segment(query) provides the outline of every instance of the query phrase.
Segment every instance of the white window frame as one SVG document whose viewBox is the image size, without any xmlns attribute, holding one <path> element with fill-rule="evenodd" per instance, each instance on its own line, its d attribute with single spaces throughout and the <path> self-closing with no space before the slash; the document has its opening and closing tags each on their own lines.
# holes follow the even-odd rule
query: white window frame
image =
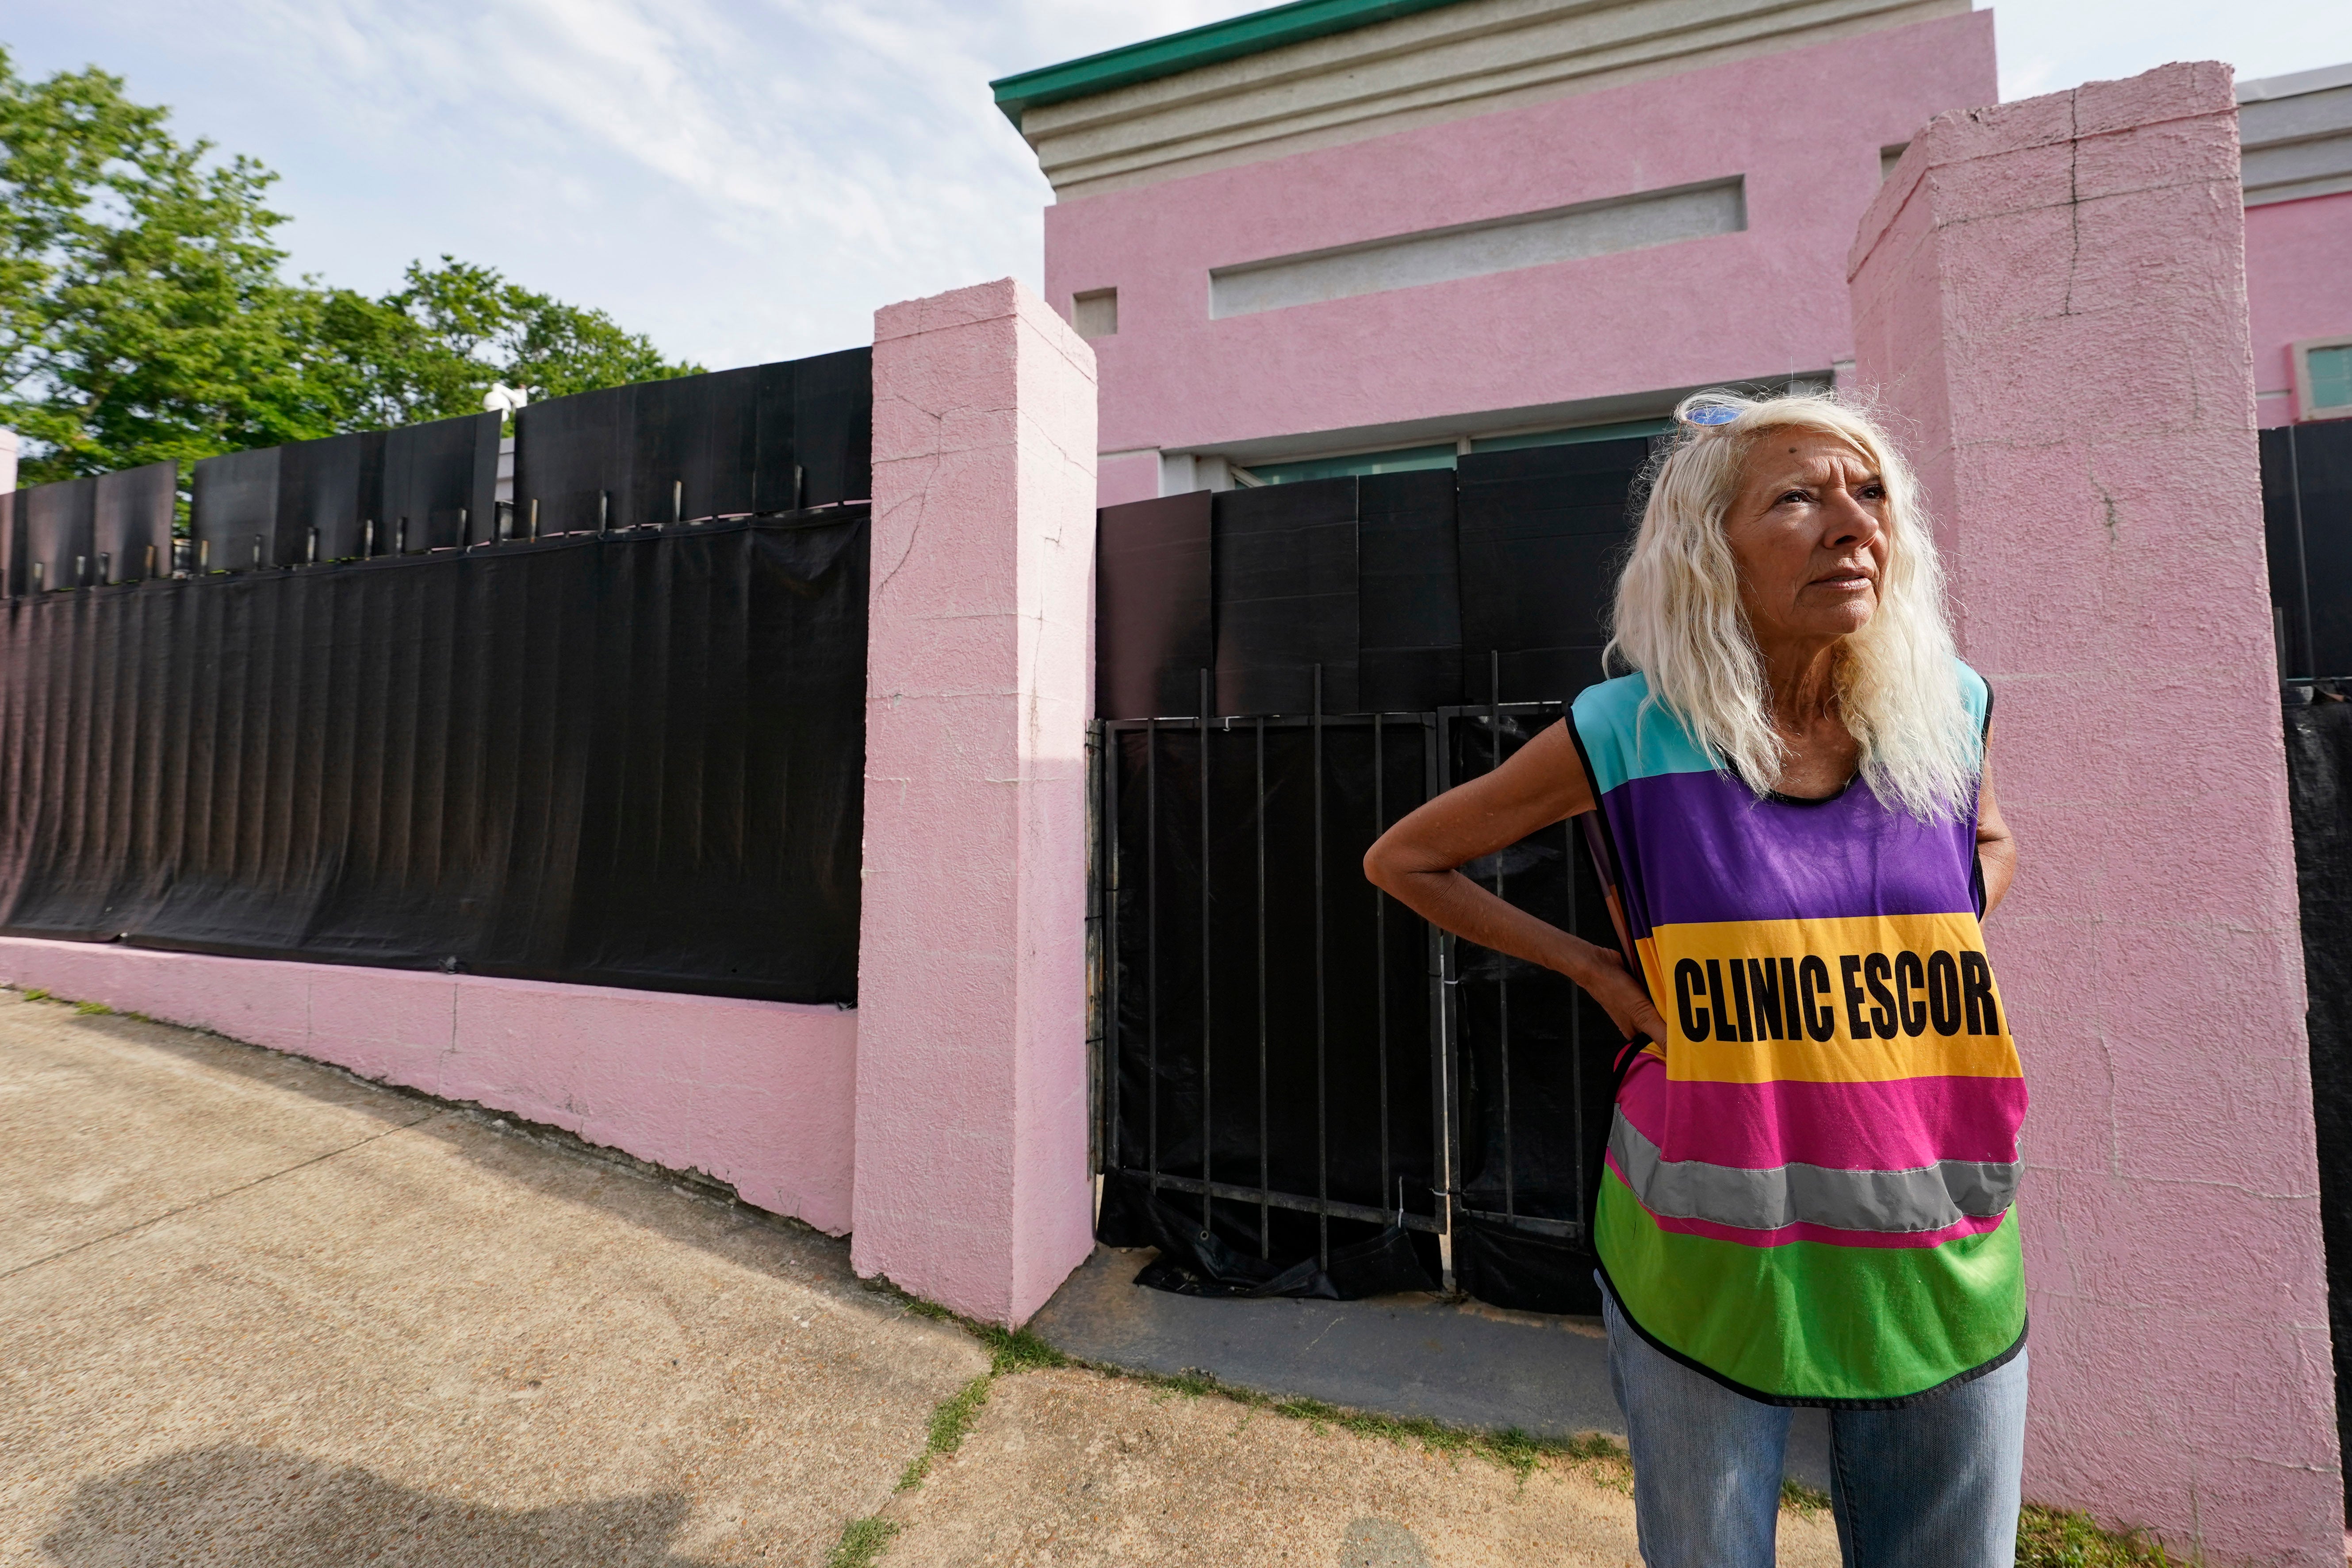
<svg viewBox="0 0 2352 1568">
<path fill-rule="evenodd" d="M 2314 405 L 2308 355 L 2313 351 L 2352 347 L 2352 333 L 2295 342 L 2290 346 L 2294 380 L 2298 422 L 2352 416 L 2352 403 L 2317 406 Z"/>
</svg>

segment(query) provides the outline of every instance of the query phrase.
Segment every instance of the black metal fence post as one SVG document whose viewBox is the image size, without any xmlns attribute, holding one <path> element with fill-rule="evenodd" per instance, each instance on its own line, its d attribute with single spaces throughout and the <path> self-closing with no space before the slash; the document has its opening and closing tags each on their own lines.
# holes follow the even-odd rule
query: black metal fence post
<svg viewBox="0 0 2352 1568">
<path fill-rule="evenodd" d="M 1212 1231 L 1213 1175 L 1213 1048 L 1212 983 L 1214 969 L 1212 948 L 1212 847 L 1209 713 L 1211 688 L 1211 672 L 1203 668 L 1199 674 L 1198 742 L 1200 749 L 1199 767 L 1201 976 L 1198 986 L 1201 1012 L 1202 1089 L 1199 1123 L 1202 1150 L 1202 1231 L 1204 1237 Z"/>
</svg>

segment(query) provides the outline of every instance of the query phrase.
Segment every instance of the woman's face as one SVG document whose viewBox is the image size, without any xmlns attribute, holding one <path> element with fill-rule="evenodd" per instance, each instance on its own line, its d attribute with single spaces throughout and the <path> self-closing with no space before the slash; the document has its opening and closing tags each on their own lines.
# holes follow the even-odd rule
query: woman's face
<svg viewBox="0 0 2352 1568">
<path fill-rule="evenodd" d="M 1741 595 L 1751 632 L 1759 645 L 1832 640 L 1864 627 L 1878 605 L 1878 585 L 1888 558 L 1887 497 L 1881 477 L 1860 452 L 1836 437 L 1807 430 L 1768 431 L 1749 448 L 1740 487 L 1727 519 L 1726 535 L 1738 568 Z"/>
</svg>

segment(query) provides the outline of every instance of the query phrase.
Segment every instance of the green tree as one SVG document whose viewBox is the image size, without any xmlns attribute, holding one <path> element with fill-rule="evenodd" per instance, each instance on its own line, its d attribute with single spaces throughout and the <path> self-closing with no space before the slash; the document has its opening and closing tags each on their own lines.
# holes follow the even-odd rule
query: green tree
<svg viewBox="0 0 2352 1568">
<path fill-rule="evenodd" d="M 283 255 L 268 240 L 280 217 L 261 204 L 271 175 L 247 158 L 207 165 L 208 142 L 178 143 L 164 128 L 165 110 L 130 103 L 118 79 L 90 69 L 26 84 L 0 51 L 0 417 L 34 442 L 25 479 L 36 481 L 329 433 L 333 411 L 318 407 L 288 329 L 296 301 L 278 276 Z"/>
<path fill-rule="evenodd" d="M 436 268 L 410 263 L 403 288 L 374 300 L 345 289 L 321 292 L 311 338 L 317 355 L 312 378 L 335 388 L 338 403 L 368 425 L 389 426 L 481 411 L 483 396 L 494 381 L 529 388 L 535 398 L 698 373 L 699 365 L 667 361 L 646 336 L 628 333 L 604 312 L 563 303 L 509 282 L 498 271 L 444 256 Z"/>
<path fill-rule="evenodd" d="M 402 287 L 380 298 L 284 278 L 274 232 L 286 219 L 263 204 L 274 175 L 250 158 L 214 159 L 211 142 L 174 139 L 163 108 L 131 103 L 120 79 L 92 68 L 26 82 L 0 48 L 0 420 L 29 439 L 22 481 L 28 483 L 478 411 L 494 379 L 546 396 L 694 372 L 603 314 L 521 289 L 494 270 L 443 257 L 438 266 L 410 265 Z"/>
</svg>

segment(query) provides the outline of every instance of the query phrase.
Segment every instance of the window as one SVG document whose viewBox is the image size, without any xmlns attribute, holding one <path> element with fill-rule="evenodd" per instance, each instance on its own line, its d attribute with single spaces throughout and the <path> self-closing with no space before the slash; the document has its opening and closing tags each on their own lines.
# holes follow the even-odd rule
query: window
<svg viewBox="0 0 2352 1568">
<path fill-rule="evenodd" d="M 1076 293 L 1073 297 L 1072 324 L 1082 338 L 1090 339 L 1116 335 L 1118 331 L 1118 290 L 1114 288 Z"/>
<path fill-rule="evenodd" d="M 1275 484 L 1352 476 L 1366 476 L 1456 467 L 1461 451 L 1485 452 L 1654 436 L 1672 429 L 1671 418 L 1646 419 L 1476 437 L 1445 443 L 1326 457 L 1234 465 L 1236 481 L 1244 485 Z"/>
<path fill-rule="evenodd" d="M 2352 417 L 2352 335 L 2299 342 L 2293 346 L 2299 419 Z"/>
<path fill-rule="evenodd" d="M 1637 194 L 1213 269 L 1210 274 L 1210 315 L 1216 319 L 1476 277 L 1748 229 L 1743 177 Z"/>
<path fill-rule="evenodd" d="M 1472 449 L 1477 452 L 1513 449 L 1542 446 L 1573 444 L 1654 436 L 1672 431 L 1674 425 L 1672 418 L 1654 418 L 1602 424 L 1538 432 L 1473 438 Z"/>
<path fill-rule="evenodd" d="M 1344 477 L 1384 474 L 1454 467 L 1457 451 L 1454 442 L 1438 445 L 1263 464 L 1251 464 L 1241 470 L 1247 477 L 1244 483 L 1274 484 Z"/>
</svg>

